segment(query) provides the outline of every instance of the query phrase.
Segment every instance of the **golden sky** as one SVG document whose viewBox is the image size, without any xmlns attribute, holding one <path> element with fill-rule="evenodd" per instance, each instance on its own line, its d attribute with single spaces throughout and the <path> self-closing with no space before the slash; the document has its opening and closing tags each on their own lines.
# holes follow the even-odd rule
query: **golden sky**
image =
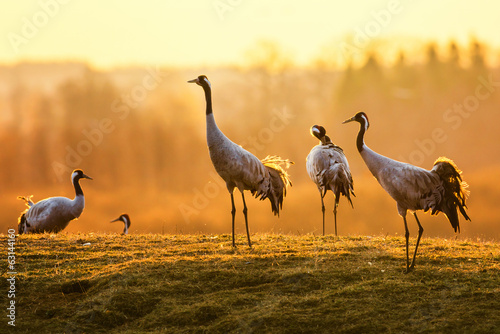
<svg viewBox="0 0 500 334">
<path fill-rule="evenodd" d="M 489 0 L 466 1 L 462 0 L 374 0 L 368 1 L 306 0 L 216 0 L 182 1 L 150 0 L 144 1 L 50 0 L 24 1 L 3 1 L 0 8 L 0 31 L 2 35 L 0 50 L 0 63 L 10 63 L 22 60 L 70 60 L 85 61 L 97 67 L 109 67 L 136 64 L 198 66 L 225 64 L 242 64 L 245 60 L 246 51 L 259 40 L 277 41 L 295 62 L 304 63 L 318 56 L 327 45 L 338 45 L 347 35 L 351 35 L 360 46 L 371 40 L 391 38 L 425 40 L 431 39 L 440 42 L 446 42 L 453 38 L 463 45 L 467 45 L 471 35 L 497 49 L 500 45 L 499 22 L 500 2 Z"/>
</svg>

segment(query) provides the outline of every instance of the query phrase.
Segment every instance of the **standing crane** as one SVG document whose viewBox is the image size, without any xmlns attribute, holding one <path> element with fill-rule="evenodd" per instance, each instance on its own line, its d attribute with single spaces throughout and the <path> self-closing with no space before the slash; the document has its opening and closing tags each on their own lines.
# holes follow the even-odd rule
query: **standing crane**
<svg viewBox="0 0 500 334">
<path fill-rule="evenodd" d="M 110 220 L 111 224 L 113 222 L 121 221 L 124 223 L 124 227 L 123 234 L 128 234 L 128 230 L 131 224 L 130 218 L 128 214 L 123 214 L 118 217 L 118 218 L 111 221 Z"/>
<path fill-rule="evenodd" d="M 231 198 L 232 230 L 232 243 L 235 248 L 235 216 L 236 212 L 233 193 L 236 187 L 241 192 L 244 209 L 243 210 L 249 247 L 251 247 L 250 235 L 248 226 L 247 209 L 244 194 L 244 190 L 250 190 L 251 194 L 262 200 L 268 198 L 271 203 L 272 212 L 279 217 L 279 212 L 282 207 L 283 199 L 286 194 L 286 189 L 292 183 L 286 171 L 291 163 L 277 156 L 268 156 L 261 161 L 251 153 L 234 143 L 225 136 L 218 127 L 213 116 L 211 90 L 211 84 L 206 76 L 201 75 L 194 79 L 187 82 L 195 83 L 203 88 L 206 101 L 206 121 L 207 141 L 211 160 L 217 172 L 225 182 Z"/>
<path fill-rule="evenodd" d="M 40 233 L 49 232 L 56 233 L 66 228 L 70 221 L 79 217 L 83 211 L 85 202 L 83 192 L 79 182 L 82 178 L 93 180 L 92 178 L 84 174 L 82 170 L 77 169 L 72 172 L 71 178 L 76 194 L 74 200 L 64 197 L 51 197 L 40 201 L 35 204 L 31 201 L 31 197 L 18 197 L 24 200 L 29 208 L 24 211 L 19 218 L 18 230 L 19 234 L 28 233 Z"/>
<path fill-rule="evenodd" d="M 356 144 L 362 158 L 370 171 L 384 189 L 397 203 L 398 214 L 403 218 L 405 227 L 406 249 L 406 274 L 414 268 L 416 256 L 420 240 L 424 230 L 416 214 L 417 209 L 426 212 L 430 209 L 432 215 L 443 212 L 450 222 L 455 232 L 460 232 L 457 208 L 466 220 L 470 220 L 465 210 L 466 206 L 465 201 L 469 193 L 466 182 L 462 181 L 461 172 L 452 160 L 444 157 L 437 158 L 431 171 L 405 163 L 393 160 L 377 153 L 368 148 L 364 142 L 364 136 L 369 127 L 368 117 L 363 111 L 356 114 L 342 123 L 355 121 L 360 123 L 360 128 L 357 138 Z M 406 216 L 408 210 L 412 211 L 419 228 L 419 232 L 411 265 L 409 261 L 409 233 Z"/>
<path fill-rule="evenodd" d="M 310 134 L 320 140 L 319 144 L 313 147 L 306 159 L 306 165 L 307 171 L 311 179 L 317 186 L 320 193 L 323 217 L 323 235 L 325 235 L 325 207 L 323 198 L 325 197 L 327 191 L 330 190 L 334 193 L 335 199 L 334 209 L 335 233 L 337 237 L 337 209 L 341 195 L 345 195 L 352 207 L 351 194 L 355 196 L 353 190 L 353 181 L 347 160 L 342 149 L 338 146 L 332 143 L 331 139 L 326 135 L 326 131 L 323 126 L 315 125 L 310 128 Z"/>
</svg>

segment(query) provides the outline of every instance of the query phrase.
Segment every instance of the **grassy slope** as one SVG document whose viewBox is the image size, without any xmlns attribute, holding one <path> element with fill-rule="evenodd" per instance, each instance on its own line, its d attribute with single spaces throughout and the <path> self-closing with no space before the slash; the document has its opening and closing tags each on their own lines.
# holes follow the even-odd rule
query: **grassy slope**
<svg viewBox="0 0 500 334">
<path fill-rule="evenodd" d="M 476 332 L 491 333 L 500 329 L 500 244 L 423 238 L 414 273 L 404 274 L 404 239 L 400 237 L 329 237 L 266 235 L 254 235 L 254 250 L 244 246 L 244 236 L 238 238 L 239 248 L 231 249 L 229 236 L 115 235 L 94 234 L 55 235 L 17 237 L 17 323 L 18 332 L 76 333 L 197 332 L 312 332 L 378 333 L 403 332 Z"/>
</svg>

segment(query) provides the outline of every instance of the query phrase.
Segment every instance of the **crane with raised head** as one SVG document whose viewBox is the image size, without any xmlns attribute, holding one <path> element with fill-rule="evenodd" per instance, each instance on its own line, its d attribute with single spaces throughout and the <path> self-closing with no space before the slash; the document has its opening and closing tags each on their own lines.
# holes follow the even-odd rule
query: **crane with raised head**
<svg viewBox="0 0 500 334">
<path fill-rule="evenodd" d="M 467 183 L 462 180 L 461 172 L 451 159 L 441 157 L 436 160 L 432 169 L 428 170 L 409 164 L 390 159 L 371 150 L 364 142 L 364 136 L 369 127 L 368 117 L 363 111 L 356 114 L 342 123 L 356 121 L 361 125 L 356 141 L 357 149 L 369 170 L 383 188 L 397 203 L 398 214 L 403 218 L 405 228 L 406 250 L 406 274 L 414 268 L 416 255 L 422 234 L 424 230 L 416 214 L 416 210 L 431 211 L 432 215 L 443 212 L 450 222 L 455 232 L 460 232 L 458 210 L 466 220 L 471 221 L 465 210 L 466 206 L 465 202 L 469 193 Z M 409 232 L 406 217 L 408 211 L 413 212 L 419 231 L 411 265 L 409 259 Z"/>
<path fill-rule="evenodd" d="M 231 198 L 232 230 L 232 244 L 235 248 L 235 216 L 236 212 L 233 193 L 236 187 L 242 194 L 243 210 L 249 247 L 251 247 L 250 233 L 248 225 L 247 208 L 244 195 L 244 190 L 249 190 L 256 198 L 269 199 L 273 213 L 278 216 L 288 187 L 292 183 L 286 170 L 292 162 L 276 156 L 268 156 L 261 160 L 245 149 L 228 139 L 218 127 L 214 117 L 212 107 L 211 85 L 206 75 L 201 75 L 194 79 L 187 82 L 195 83 L 204 89 L 206 104 L 206 121 L 207 143 L 211 160 L 216 171 L 225 182 Z"/>
</svg>

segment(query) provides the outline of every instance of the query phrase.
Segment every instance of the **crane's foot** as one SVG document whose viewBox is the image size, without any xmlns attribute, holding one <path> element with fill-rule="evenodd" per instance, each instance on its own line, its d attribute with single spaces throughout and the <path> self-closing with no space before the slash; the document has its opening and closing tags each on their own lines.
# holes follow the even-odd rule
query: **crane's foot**
<svg viewBox="0 0 500 334">
<path fill-rule="evenodd" d="M 406 271 L 403 273 L 407 274 L 413 271 L 414 267 L 412 266 L 408 267 L 407 267 Z"/>
</svg>

